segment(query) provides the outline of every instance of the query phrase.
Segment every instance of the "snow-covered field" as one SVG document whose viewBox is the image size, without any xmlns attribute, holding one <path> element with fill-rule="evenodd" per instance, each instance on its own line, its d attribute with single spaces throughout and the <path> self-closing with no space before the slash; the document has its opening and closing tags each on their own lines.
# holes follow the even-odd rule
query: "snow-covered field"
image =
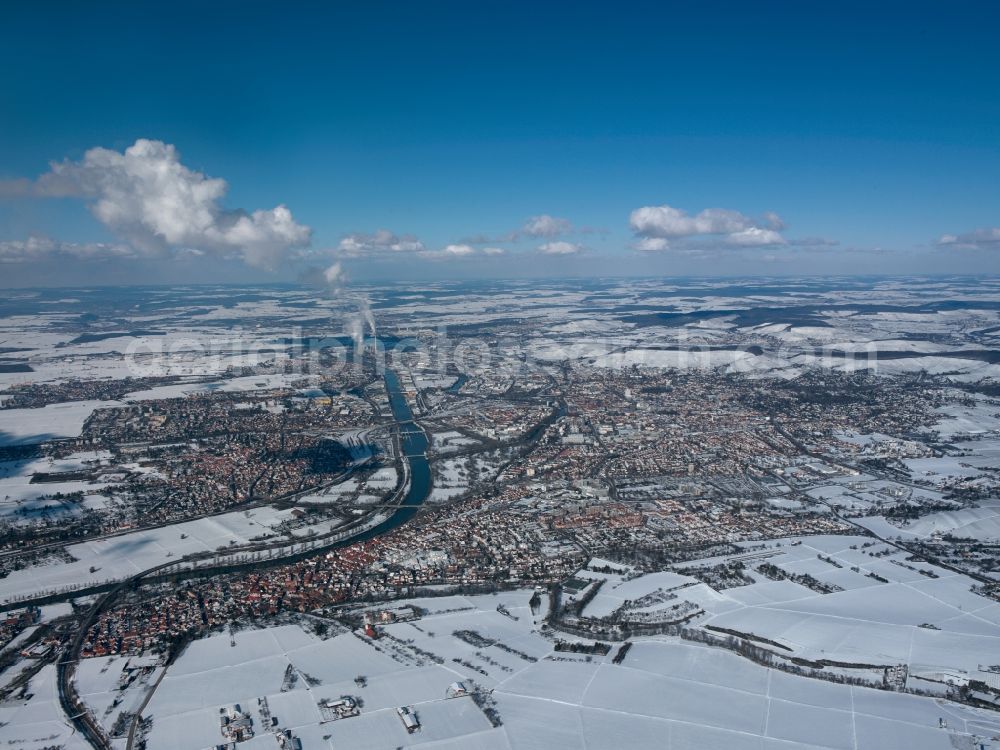
<svg viewBox="0 0 1000 750">
<path fill-rule="evenodd" d="M 374 504 L 385 499 L 396 486 L 398 480 L 395 468 L 389 466 L 379 468 L 367 477 L 352 476 L 344 481 L 328 487 L 317 493 L 304 495 L 300 501 L 309 504 Z"/>
<path fill-rule="evenodd" d="M 95 409 L 119 405 L 118 402 L 92 400 L 53 404 L 37 409 L 0 409 L 0 445 L 39 443 L 56 438 L 75 437 L 80 435 L 84 423 Z"/>
<path fill-rule="evenodd" d="M 43 666 L 39 673 L 32 678 L 27 692 L 31 697 L 27 700 L 14 698 L 0 705 L 0 745 L 21 750 L 50 750 L 57 747 L 66 750 L 90 750 L 90 744 L 78 734 L 62 712 L 59 704 L 55 664 Z"/>
<path fill-rule="evenodd" d="M 105 499 L 100 493 L 108 484 L 99 481 L 69 480 L 65 481 L 32 483 L 33 474 L 79 471 L 85 471 L 107 461 L 111 454 L 105 451 L 92 451 L 72 455 L 59 459 L 48 457 L 30 460 L 0 462 L 0 519 L 10 523 L 34 519 L 40 514 L 55 515 L 74 512 L 79 506 L 48 496 L 81 492 L 85 496 L 80 505 L 84 508 L 100 508 L 105 506 Z"/>
<path fill-rule="evenodd" d="M 477 444 L 478 441 L 468 437 L 459 432 L 453 431 L 433 432 L 431 436 L 434 450 L 442 453 L 446 452 L 459 450 Z"/>
<path fill-rule="evenodd" d="M 612 657 L 554 652 L 552 636 L 539 631 L 543 611 L 533 615 L 528 606 L 529 590 L 491 596 L 451 597 L 412 600 L 426 611 L 421 620 L 387 625 L 376 642 L 348 632 L 323 640 L 292 625 L 240 632 L 216 635 L 193 643 L 168 670 L 145 712 L 154 718 L 148 741 L 149 750 L 179 750 L 211 747 L 220 743 L 219 708 L 237 703 L 253 717 L 257 736 L 246 748 L 273 743 L 258 711 L 265 701 L 280 730 L 290 729 L 306 747 L 363 750 L 402 747 L 463 749 L 534 750 L 646 748 L 882 748 L 974 748 L 973 735 L 983 738 L 1000 733 L 1000 715 L 940 700 L 822 681 L 769 669 L 724 650 L 664 636 L 637 639 L 621 664 L 612 664 Z M 346 695 L 360 700 L 361 716 L 325 722 L 319 703 Z M 469 697 L 446 698 L 449 686 L 456 681 L 482 692 L 500 720 L 496 727 Z M 420 721 L 420 731 L 408 735 L 394 709 L 408 706 Z M 616 596 L 632 596 L 647 588 L 641 578 L 622 583 Z M 685 577 L 667 574 L 656 586 L 674 584 Z"/>
<path fill-rule="evenodd" d="M 156 682 L 163 672 L 160 658 L 148 657 L 139 658 L 122 656 L 91 658 L 79 663 L 75 677 L 79 695 L 91 713 L 110 735 L 117 719 L 123 713 L 133 713 L 140 708 L 148 691 Z M 136 668 L 149 665 L 148 671 Z"/>
<path fill-rule="evenodd" d="M 951 534 L 958 537 L 996 542 L 1000 541 L 1000 500 L 981 501 L 978 507 L 930 514 L 901 527 L 901 532 L 921 537 L 927 537 L 936 532 Z"/>
<path fill-rule="evenodd" d="M 0 581 L 0 601 L 10 601 L 19 597 L 62 589 L 68 586 L 86 586 L 126 578 L 148 568 L 167 563 L 193 553 L 214 550 L 234 544 L 245 544 L 255 537 L 273 534 L 274 527 L 291 517 L 291 511 L 268 508 L 228 513 L 164 527 L 120 535 L 101 540 L 71 545 L 65 549 L 77 560 L 32 567 L 12 572 Z"/>
<path fill-rule="evenodd" d="M 275 628 L 235 633 L 235 648 L 226 634 L 193 643 L 166 675 L 146 710 L 155 717 L 148 745 L 151 750 L 213 747 L 223 741 L 219 732 L 219 707 L 238 703 L 255 717 L 255 727 L 260 734 L 266 731 L 257 711 L 263 697 L 281 729 L 291 729 L 306 747 L 396 747 L 418 742 L 433 746 L 434 741 L 446 741 L 490 730 L 491 724 L 469 698 L 446 699 L 447 687 L 458 678 L 451 668 L 434 664 L 401 664 L 385 654 L 383 649 L 352 634 L 343 634 L 323 641 L 292 625 Z M 319 704 L 344 695 L 353 695 L 363 700 L 362 716 L 324 723 Z M 405 730 L 395 710 L 399 706 L 413 706 L 422 725 L 420 733 L 411 737 Z M 294 675 L 294 686 L 283 691 L 286 672 Z M 366 687 L 358 687 L 354 679 L 360 675 L 366 678 Z"/>
<path fill-rule="evenodd" d="M 702 585 L 684 590 L 682 597 L 701 605 L 710 616 L 696 624 L 727 628 L 773 640 L 798 657 L 880 665 L 907 664 L 911 674 L 949 671 L 974 676 L 981 665 L 994 663 L 1000 638 L 1000 604 L 972 593 L 970 578 L 924 563 L 906 561 L 909 555 L 864 537 L 820 536 L 803 538 L 798 545 L 785 544 L 766 561 L 791 574 L 808 574 L 818 581 L 844 589 L 830 593 L 819 593 L 790 580 L 772 581 L 755 572 L 756 584 L 715 592 Z"/>
</svg>

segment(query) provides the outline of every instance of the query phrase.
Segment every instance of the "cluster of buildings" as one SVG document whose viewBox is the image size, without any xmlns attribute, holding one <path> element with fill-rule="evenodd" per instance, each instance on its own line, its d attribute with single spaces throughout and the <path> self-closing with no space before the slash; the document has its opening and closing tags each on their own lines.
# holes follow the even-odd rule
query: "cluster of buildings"
<svg viewBox="0 0 1000 750">
<path fill-rule="evenodd" d="M 40 610 L 36 607 L 27 607 L 23 609 L 6 612 L 0 620 L 0 650 L 26 629 L 38 622 L 40 615 Z"/>
<path fill-rule="evenodd" d="M 51 404 L 87 400 L 119 400 L 128 394 L 178 382 L 178 376 L 158 376 L 156 377 L 127 377 L 119 379 L 89 379 L 69 378 L 64 381 L 35 383 L 29 382 L 12 385 L 0 392 L 0 409 L 19 408 L 41 408 Z"/>
<path fill-rule="evenodd" d="M 385 535 L 297 563 L 235 576 L 220 576 L 165 594 L 143 597 L 103 613 L 87 636 L 84 656 L 140 651 L 247 616 L 267 616 L 286 611 L 305 612 L 347 601 L 382 600 L 403 596 L 425 587 L 449 586 L 457 590 L 477 590 L 559 582 L 573 573 L 589 555 L 639 547 L 666 551 L 793 535 L 843 533 L 850 528 L 831 516 L 815 514 L 779 515 L 739 512 L 721 498 L 701 495 L 666 497 L 650 502 L 630 503 L 614 500 L 598 480 L 580 480 L 565 484 L 528 481 L 508 484 L 447 507 L 437 508 Z"/>
<path fill-rule="evenodd" d="M 545 479 L 549 481 L 570 481 L 594 474 L 606 457 L 605 450 L 595 443 L 578 442 L 566 443 L 555 435 L 547 434 L 536 448 L 531 453 L 508 465 L 498 477 L 499 481 L 512 482 L 527 479 Z"/>
<path fill-rule="evenodd" d="M 246 502 L 283 498 L 327 483 L 351 462 L 350 449 L 331 437 L 349 427 L 355 429 L 376 425 L 377 418 L 368 402 L 352 396 L 302 395 L 295 388 L 263 392 L 198 394 L 185 398 L 158 399 L 96 410 L 85 423 L 81 437 L 43 447 L 58 457 L 82 451 L 105 457 L 88 469 L 87 479 L 97 483 L 105 501 L 99 511 L 82 507 L 47 531 L 44 517 L 34 521 L 28 532 L 36 541 L 48 535 L 73 540 L 147 526 L 198 518 Z M 11 534 L 10 545 L 18 546 L 19 534 Z M 76 476 L 55 479 L 81 479 Z"/>
<path fill-rule="evenodd" d="M 319 708 L 323 721 L 333 721 L 347 718 L 351 718 L 360 715 L 360 710 L 356 700 L 351 696 L 343 696 L 337 699 L 324 701 L 320 703 Z"/>
<path fill-rule="evenodd" d="M 163 645 L 246 616 L 267 616 L 286 611 L 304 612 L 350 600 L 387 600 L 426 586 L 451 586 L 459 590 L 479 590 L 558 581 L 571 573 L 585 559 L 582 550 L 559 539 L 536 515 L 524 509 L 506 510 L 529 493 L 524 487 L 438 509 L 390 533 L 290 565 L 234 576 L 220 576 L 164 594 L 142 597 L 102 613 L 86 637 L 82 651 L 85 657 L 136 651 Z"/>
<path fill-rule="evenodd" d="M 219 714 L 220 733 L 227 743 L 237 743 L 251 739 L 254 735 L 253 720 L 250 714 L 242 710 L 239 703 L 226 707 L 220 707 Z"/>
<path fill-rule="evenodd" d="M 439 422 L 489 440 L 511 430 L 523 438 L 501 468 L 496 482 L 453 504 L 426 509 L 412 521 L 385 534 L 296 562 L 189 582 L 173 590 L 142 591 L 103 613 L 85 636 L 84 657 L 162 647 L 238 619 L 315 610 L 349 601 L 385 601 L 433 587 L 475 591 L 560 582 L 594 554 L 636 561 L 635 552 L 655 553 L 657 560 L 687 560 L 694 551 L 776 537 L 849 532 L 850 527 L 832 515 L 805 508 L 795 512 L 771 509 L 763 500 L 777 492 L 789 467 L 823 479 L 825 465 L 808 453 L 808 442 L 833 438 L 846 418 L 875 419 L 886 398 L 873 390 L 852 401 L 846 391 L 818 409 L 811 398 L 769 393 L 761 384 L 708 372 L 675 372 L 579 368 L 565 387 L 522 396 L 528 401 L 481 403 L 485 392 L 510 393 L 513 384 L 507 376 L 478 375 L 444 400 Z M 160 461 L 182 508 L 186 492 L 235 503 L 257 495 L 275 497 L 331 475 L 306 469 L 316 432 L 344 424 L 371 425 L 377 418 L 366 400 L 277 397 L 271 394 L 237 399 L 204 397 L 148 403 L 99 415 L 89 423 L 85 432 L 121 449 L 183 438 L 184 453 Z M 899 409 L 891 420 L 900 430 L 920 423 L 932 401 L 918 397 L 918 405 Z M 774 401 L 783 398 L 805 403 L 802 412 Z M 410 402 L 421 402 L 411 378 Z M 457 408 L 463 398 L 476 402 L 473 408 Z"/>
<path fill-rule="evenodd" d="M 145 400 L 132 405 L 98 410 L 87 420 L 81 440 L 114 448 L 136 444 L 154 445 L 224 435 L 256 434 L 276 435 L 284 432 L 361 426 L 371 423 L 372 414 L 369 406 L 361 399 L 339 396 L 334 398 L 321 392 L 301 394 L 299 389 L 290 388 L 264 391 L 199 393 L 183 398 Z"/>
<path fill-rule="evenodd" d="M 529 404 L 499 401 L 491 403 L 476 403 L 474 407 L 465 409 L 458 413 L 449 412 L 447 419 L 451 427 L 478 434 L 488 439 L 503 442 L 513 441 L 523 436 L 548 416 L 552 409 L 546 405 Z"/>
</svg>

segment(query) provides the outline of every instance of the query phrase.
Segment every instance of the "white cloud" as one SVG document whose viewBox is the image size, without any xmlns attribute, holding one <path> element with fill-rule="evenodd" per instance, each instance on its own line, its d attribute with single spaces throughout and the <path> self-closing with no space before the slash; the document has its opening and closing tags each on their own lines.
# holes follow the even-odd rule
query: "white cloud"
<svg viewBox="0 0 1000 750">
<path fill-rule="evenodd" d="M 668 205 L 640 207 L 630 213 L 630 225 L 637 238 L 633 247 L 644 252 L 657 252 L 675 248 L 670 241 L 713 236 L 719 237 L 723 245 L 742 247 L 781 245 L 788 244 L 781 232 L 785 225 L 777 214 L 768 211 L 760 221 L 737 211 L 719 208 L 708 208 L 694 215 Z"/>
<path fill-rule="evenodd" d="M 498 247 L 489 247 L 478 249 L 466 241 L 448 244 L 439 249 L 427 249 L 423 243 L 412 235 L 398 235 L 388 230 L 381 229 L 371 234 L 355 233 L 348 235 L 341 240 L 336 250 L 344 258 L 369 257 L 387 258 L 399 254 L 408 254 L 427 260 L 438 261 L 502 255 L 507 251 Z"/>
<path fill-rule="evenodd" d="M 532 217 L 523 225 L 521 231 L 525 234 L 532 237 L 552 237 L 572 231 L 572 225 L 570 221 L 566 219 L 551 216 L 546 214 Z"/>
<path fill-rule="evenodd" d="M 340 241 L 338 249 L 346 255 L 355 256 L 384 252 L 394 253 L 401 252 L 418 252 L 424 250 L 424 244 L 412 235 L 398 235 L 386 229 L 380 229 L 371 234 L 361 233 L 353 233 L 345 237 Z"/>
<path fill-rule="evenodd" d="M 634 249 L 644 252 L 661 252 L 670 249 L 670 243 L 668 239 L 657 237 L 640 237 L 633 245 Z"/>
<path fill-rule="evenodd" d="M 66 161 L 51 164 L 51 170 L 34 181 L 17 180 L 4 183 L 2 192 L 48 197 L 73 196 L 87 201 L 94 216 L 140 255 L 160 256 L 181 250 L 196 250 L 225 257 L 239 257 L 249 265 L 273 270 L 289 258 L 293 250 L 309 245 L 311 228 L 297 223 L 285 206 L 252 211 L 224 209 L 219 203 L 229 188 L 224 180 L 207 176 L 183 165 L 175 146 L 159 141 L 140 139 L 122 153 L 99 147 L 88 150 L 80 162 Z"/>
<path fill-rule="evenodd" d="M 780 233 L 772 229 L 767 229 L 759 227 L 751 227 L 728 235 L 726 239 L 727 244 L 746 247 L 780 245 L 787 243 Z"/>
<path fill-rule="evenodd" d="M 474 248 L 467 244 L 449 244 L 439 251 L 442 257 L 455 257 L 453 258 L 467 257 L 472 255 L 476 252 Z"/>
<path fill-rule="evenodd" d="M 135 257 L 134 251 L 126 245 L 102 243 L 72 243 L 62 242 L 42 237 L 32 237 L 26 240 L 0 241 L 0 263 L 16 263 L 29 262 L 58 257 L 88 260 L 116 259 Z"/>
<path fill-rule="evenodd" d="M 537 248 L 540 253 L 548 255 L 571 255 L 580 253 L 583 248 L 579 245 L 571 242 L 563 241 L 553 241 L 541 245 Z"/>
<path fill-rule="evenodd" d="M 1000 227 L 978 229 L 957 235 L 951 234 L 945 234 L 940 237 L 937 244 L 943 246 L 949 246 L 961 249 L 980 249 L 995 248 L 1000 249 Z"/>
<path fill-rule="evenodd" d="M 682 210 L 666 205 L 637 208 L 630 214 L 630 227 L 639 235 L 644 237 L 675 238 L 708 234 L 723 234 L 737 232 L 753 226 L 753 221 L 748 217 L 738 212 L 721 209 L 707 209 L 692 217 Z"/>
<path fill-rule="evenodd" d="M 584 227 L 580 228 L 575 227 L 568 219 L 542 214 L 528 218 L 520 228 L 498 235 L 484 233 L 472 234 L 458 241 L 462 243 L 473 245 L 495 245 L 495 243 L 516 243 L 526 238 L 547 239 L 553 239 L 561 235 L 573 233 L 589 233 L 601 230 Z"/>
<path fill-rule="evenodd" d="M 764 221 L 768 228 L 778 231 L 783 231 L 786 227 L 786 225 L 782 218 L 775 212 L 768 211 L 763 214 Z"/>
<path fill-rule="evenodd" d="M 467 244 L 450 244 L 439 250 L 431 251 L 423 251 L 419 253 L 421 257 L 432 260 L 439 260 L 458 259 L 470 257 L 479 254 L 476 249 Z"/>
</svg>

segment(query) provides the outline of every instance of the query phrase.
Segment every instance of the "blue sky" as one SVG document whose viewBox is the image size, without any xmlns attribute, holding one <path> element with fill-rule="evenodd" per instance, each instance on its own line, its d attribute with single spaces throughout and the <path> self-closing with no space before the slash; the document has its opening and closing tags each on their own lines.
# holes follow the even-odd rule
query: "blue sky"
<svg viewBox="0 0 1000 750">
<path fill-rule="evenodd" d="M 996 2 L 776 3 L 200 3 L 36 3 L 7 8 L 0 38 L 0 246 L 6 284 L 65 283 L 64 276 L 119 282 L 200 274 L 211 280 L 296 279 L 306 267 L 326 268 L 338 260 L 350 278 L 429 278 L 590 273 L 696 273 L 995 272 L 1000 270 L 1000 67 L 994 49 L 1000 9 Z M 127 164 L 86 165 L 88 149 L 125 153 L 139 138 L 175 147 L 166 158 L 193 174 L 226 180 L 227 192 L 206 204 L 214 216 L 202 232 L 163 230 L 157 198 L 97 215 Z M 301 233 L 279 231 L 271 213 L 254 222 L 252 241 L 266 246 L 267 261 L 251 258 L 231 226 L 240 217 L 286 205 Z M 32 181 L 67 159 L 71 185 L 55 191 Z M 629 219 L 643 207 L 671 209 L 641 231 Z M 523 230 L 529 218 L 562 219 L 541 235 Z M 725 209 L 722 222 L 712 214 L 695 221 L 704 209 Z M 402 241 L 372 239 L 381 228 Z"/>
</svg>

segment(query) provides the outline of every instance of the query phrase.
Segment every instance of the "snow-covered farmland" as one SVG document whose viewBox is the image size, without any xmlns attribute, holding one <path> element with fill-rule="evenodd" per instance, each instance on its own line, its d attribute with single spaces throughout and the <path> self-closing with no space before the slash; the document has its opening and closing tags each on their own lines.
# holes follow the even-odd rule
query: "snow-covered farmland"
<svg viewBox="0 0 1000 750">
<path fill-rule="evenodd" d="M 3 746 L 20 750 L 44 750 L 61 747 L 65 750 L 89 750 L 90 744 L 79 735 L 61 710 L 59 703 L 55 664 L 45 666 L 32 678 L 23 696 L 18 695 L 0 705 L 0 742 Z"/>
<path fill-rule="evenodd" d="M 718 592 L 709 599 L 696 600 L 710 616 L 697 624 L 736 631 L 776 642 L 797 658 L 881 665 L 907 664 L 911 674 L 948 670 L 974 677 L 982 664 L 994 664 L 1000 638 L 1000 604 L 972 593 L 970 578 L 928 564 L 911 561 L 905 553 L 861 536 L 806 537 L 794 546 L 786 543 L 765 561 L 790 575 L 788 580 L 773 581 L 753 571 L 753 563 L 747 564 L 757 583 Z M 822 594 L 790 579 L 805 574 L 821 584 L 843 589 Z M 698 586 L 682 592 L 685 599 L 697 598 Z"/>
<path fill-rule="evenodd" d="M 253 720 L 257 737 L 245 747 L 268 746 L 270 731 L 289 730 L 307 747 L 361 750 L 402 747 L 494 750 L 660 748 L 859 748 L 898 747 L 935 749 L 972 748 L 1000 732 L 1000 715 L 941 700 L 823 681 L 769 669 L 726 650 L 665 636 L 636 639 L 621 663 L 613 663 L 614 650 L 606 656 L 555 652 L 552 633 L 541 630 L 543 610 L 533 614 L 528 606 L 530 590 L 493 595 L 412 600 L 424 613 L 420 620 L 385 625 L 377 641 L 350 632 L 323 639 L 293 625 L 218 634 L 193 643 L 168 670 L 144 713 L 154 718 L 147 746 L 152 750 L 179 750 L 211 747 L 220 743 L 219 708 L 238 704 Z M 330 721 L 320 705 L 345 695 L 357 700 L 361 715 Z M 480 693 L 494 720 L 469 697 L 447 697 L 454 682 Z M 419 720 L 419 731 L 407 733 L 395 709 L 406 706 Z M 643 577 L 621 582 L 621 597 L 641 592 Z M 262 707 L 277 720 L 273 728 L 265 725 Z M 684 579 L 669 573 L 674 578 L 655 581 L 658 587 Z"/>
<path fill-rule="evenodd" d="M 0 409 L 0 445 L 38 443 L 53 439 L 79 436 L 84 423 L 95 409 L 116 406 L 118 402 L 92 400 L 52 404 L 39 409 Z"/>
<path fill-rule="evenodd" d="M 291 511 L 268 508 L 257 508 L 251 510 L 227 513 L 163 527 L 128 533 L 69 546 L 65 550 L 76 560 L 31 567 L 11 573 L 0 581 L 0 601 L 12 601 L 19 597 L 61 590 L 67 587 L 99 584 L 109 580 L 121 580 L 144 570 L 179 559 L 186 555 L 247 543 L 255 538 L 274 534 L 274 527 L 291 517 Z"/>
</svg>

